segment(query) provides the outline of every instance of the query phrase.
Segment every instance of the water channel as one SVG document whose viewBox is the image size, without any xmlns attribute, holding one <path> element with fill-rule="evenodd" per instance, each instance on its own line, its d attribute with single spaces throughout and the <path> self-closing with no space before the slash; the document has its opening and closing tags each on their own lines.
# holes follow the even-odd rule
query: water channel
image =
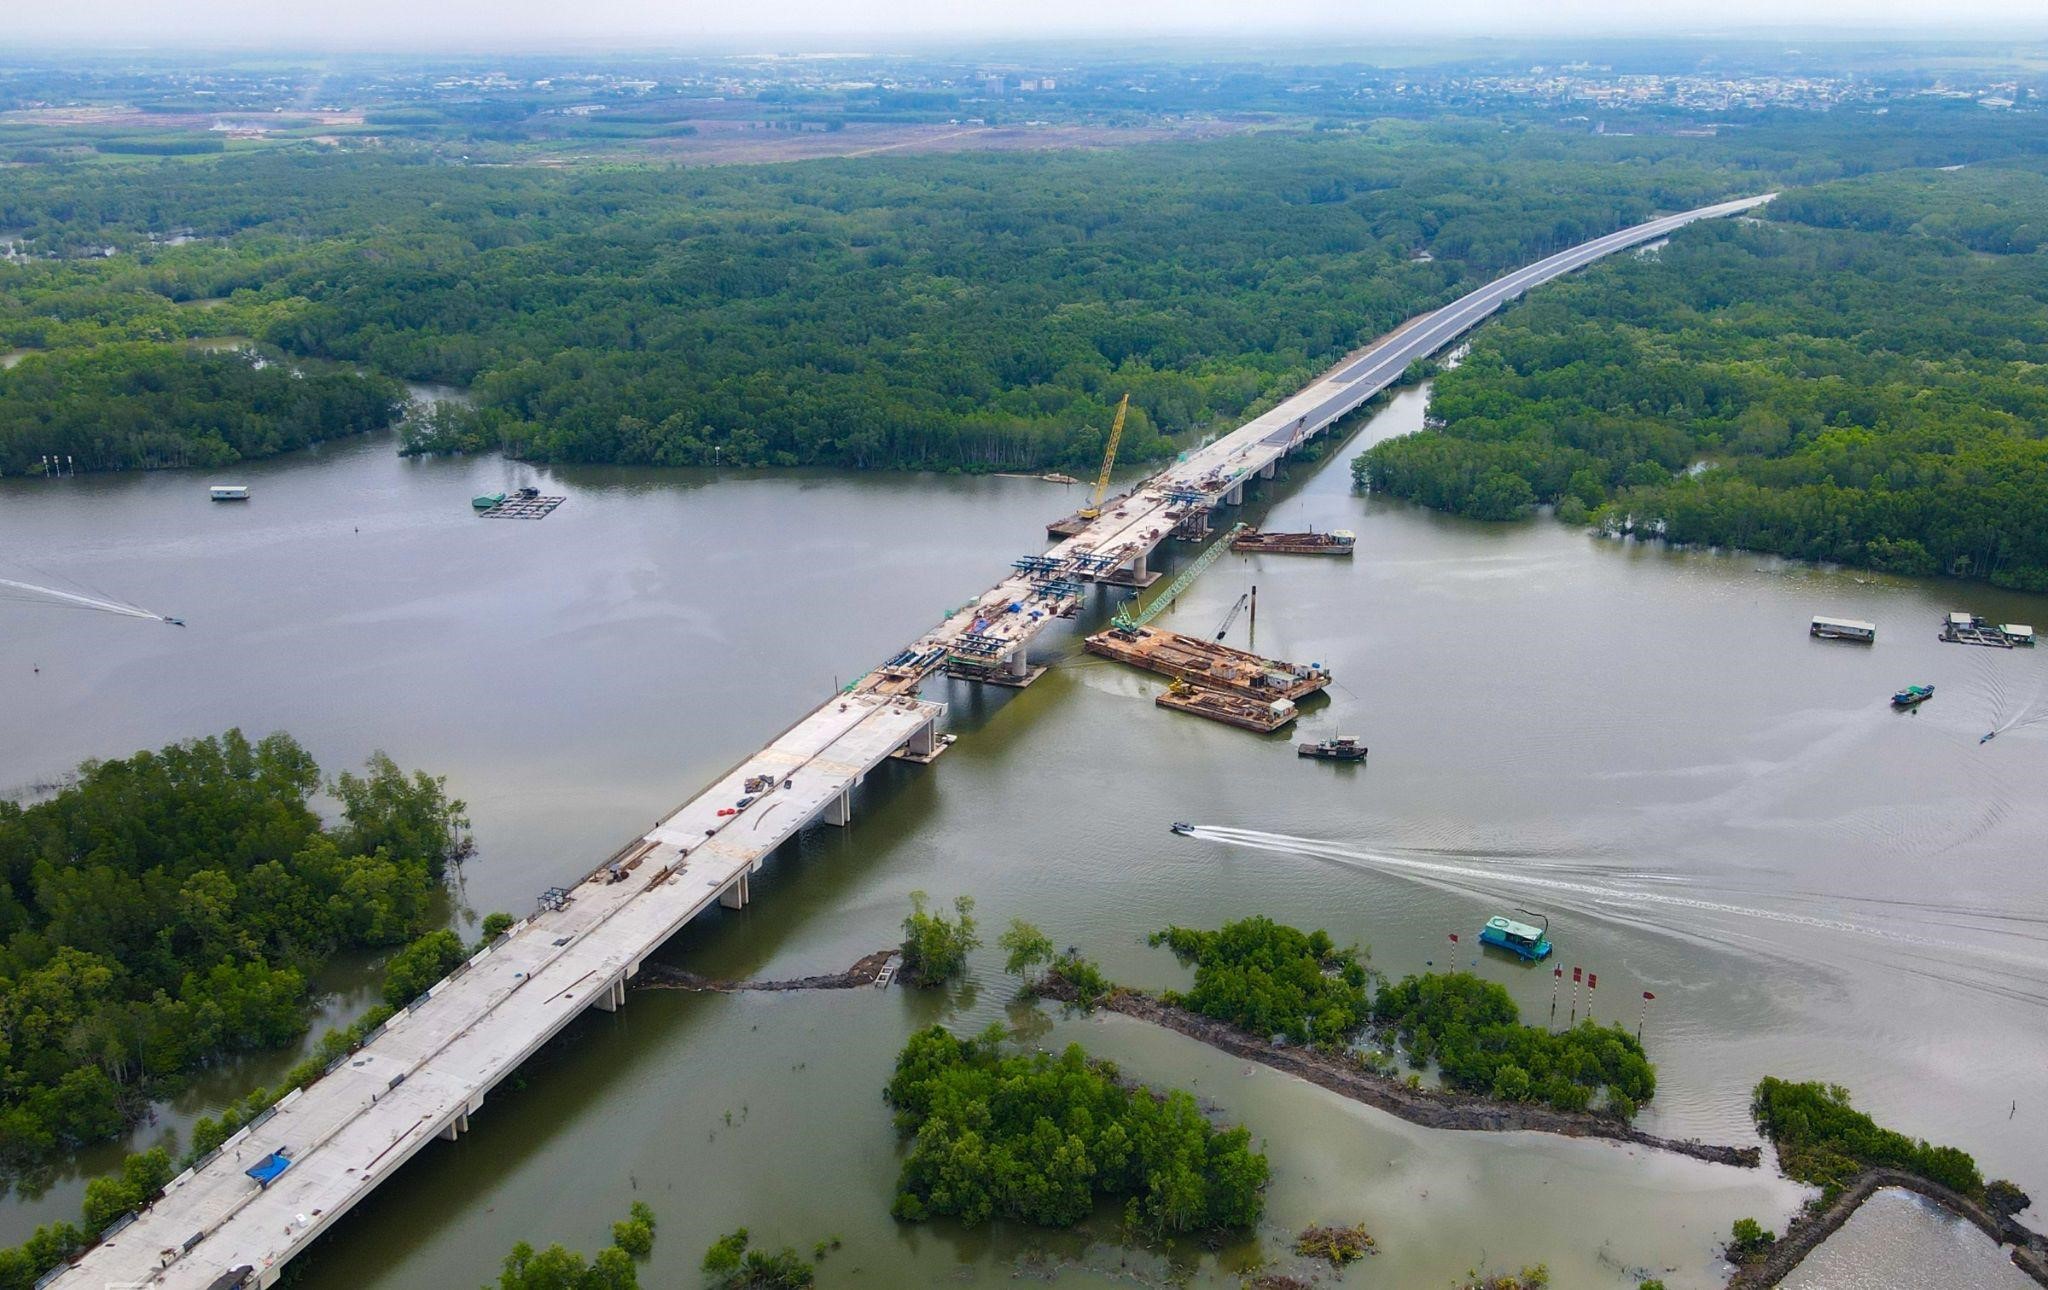
<svg viewBox="0 0 2048 1290">
<path fill-rule="evenodd" d="M 1113 978 L 1157 988 L 1184 978 L 1146 932 L 1262 912 L 1364 943 L 1390 973 L 1474 963 L 1447 939 L 1512 906 L 1548 913 L 1562 961 L 1600 974 L 1576 1009 L 1644 1025 L 1661 1086 L 1642 1123 L 1656 1133 L 1748 1142 L 1747 1090 L 1761 1073 L 1844 1082 L 1885 1123 L 1972 1151 L 1987 1171 L 2048 1195 L 2048 889 L 2037 847 L 2048 826 L 2048 700 L 2042 654 L 1938 644 L 1942 612 L 2048 624 L 2048 598 L 1600 540 L 1546 521 L 1487 527 L 1353 494 L 1345 463 L 1358 445 L 1419 426 L 1425 394 L 1410 390 L 1379 410 L 1354 443 L 1253 500 L 1271 527 L 1356 530 L 1357 558 L 1226 557 L 1179 603 L 1167 625 L 1210 633 L 1241 591 L 1259 586 L 1258 651 L 1331 665 L 1339 684 L 1293 735 L 1265 739 L 1154 708 L 1155 680 L 1081 654 L 1078 633 L 1049 640 L 1061 664 L 1021 694 L 934 683 L 961 741 L 932 768 L 889 767 L 870 779 L 849 830 L 816 829 L 759 875 L 753 905 L 691 926 L 664 953 L 699 973 L 788 976 L 835 970 L 895 939 L 909 891 L 974 894 L 990 934 L 1020 916 L 1097 957 Z M 31 791 L 76 763 L 234 726 L 295 733 L 331 772 L 379 749 L 446 777 L 473 815 L 480 852 L 461 874 L 458 919 L 526 909 L 1002 572 L 1076 496 L 1032 479 L 533 468 L 497 459 L 402 461 L 377 437 L 234 469 L 252 501 L 214 505 L 196 474 L 0 481 L 0 576 L 93 589 L 186 618 L 187 629 L 80 611 L 0 605 L 0 794 Z M 1144 1080 L 1184 1085 L 1262 1139 L 1275 1167 L 1266 1227 L 1219 1252 L 1174 1251 L 1198 1284 L 1221 1284 L 1308 1221 L 1366 1221 L 1384 1250 L 1346 1282 L 1420 1287 L 1541 1259 L 1562 1287 L 1719 1286 L 1718 1238 L 1743 1214 L 1782 1227 L 1804 1192 L 1775 1178 L 1593 1143 L 1425 1131 L 1128 1020 L 1047 1017 L 1017 1009 L 991 949 L 959 991 L 721 996 L 641 990 L 618 1015 L 590 1015 L 490 1102 L 464 1140 L 435 1147 L 364 1205 L 308 1262 L 300 1284 L 321 1288 L 478 1285 L 520 1238 L 593 1249 L 635 1198 L 662 1220 L 648 1284 L 688 1285 L 705 1244 L 742 1223 L 771 1245 L 843 1238 L 822 1274 L 829 1285 L 1001 1284 L 1026 1267 L 1084 1286 L 1164 1277 L 1167 1261 L 1115 1245 L 1113 1218 L 1067 1235 L 895 1224 L 887 1214 L 897 1146 L 878 1092 L 906 1033 L 935 1019 L 968 1029 L 1003 1020 L 1045 1044 L 1081 1041 Z M 1849 1228 L 1809 1287 L 1877 1285 L 1908 1246 L 1959 1285 L 2007 1286 L 2002 1256 L 1911 1205 Z M 167 1107 L 143 1144 L 287 1065 L 285 1056 L 226 1070 Z M 468 497 L 533 481 L 570 501 L 542 523 L 476 520 Z M 0 1240 L 76 1208 L 79 1179 L 61 1176 L 39 1199 L 9 1198 Z M 1298 761 L 1291 740 L 1345 732 L 1371 744 L 1364 768 Z M 1875 647 L 1815 643 L 1804 630 L 1817 612 L 1876 621 Z M 1549 1012 L 1551 974 L 1482 959 L 1538 1020 Z M 336 972 L 328 1016 L 364 1007 L 370 978 L 360 963 Z M 1893 714 L 1885 697 L 1909 682 L 1940 690 L 1917 714 Z M 1235 832 L 1172 838 L 1178 818 Z"/>
</svg>

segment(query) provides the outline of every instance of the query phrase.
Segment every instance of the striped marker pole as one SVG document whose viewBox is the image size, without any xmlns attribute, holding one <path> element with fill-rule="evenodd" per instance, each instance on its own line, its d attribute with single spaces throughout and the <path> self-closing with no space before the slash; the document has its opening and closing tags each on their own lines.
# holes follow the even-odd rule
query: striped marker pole
<svg viewBox="0 0 2048 1290">
<path fill-rule="evenodd" d="M 1553 995 L 1550 1007 L 1550 1025 L 1554 1027 L 1555 1012 L 1563 971 L 1561 966 L 1553 969 Z"/>
<path fill-rule="evenodd" d="M 1644 1023 L 1646 1019 L 1648 1003 L 1657 997 L 1651 991 L 1642 991 L 1642 1004 L 1636 1036 L 1640 1045 Z"/>
<path fill-rule="evenodd" d="M 1574 1028 L 1576 1024 L 1576 1014 L 1580 984 L 1582 980 L 1582 969 L 1575 965 L 1572 970 L 1572 977 L 1574 984 L 1574 992 L 1572 997 L 1570 1019 L 1568 1023 L 1568 1028 Z"/>
<path fill-rule="evenodd" d="M 1597 989 L 1597 974 L 1589 972 L 1587 976 L 1587 995 L 1588 1017 L 1589 1023 L 1593 1022 L 1594 1018 L 1593 991 Z"/>
</svg>

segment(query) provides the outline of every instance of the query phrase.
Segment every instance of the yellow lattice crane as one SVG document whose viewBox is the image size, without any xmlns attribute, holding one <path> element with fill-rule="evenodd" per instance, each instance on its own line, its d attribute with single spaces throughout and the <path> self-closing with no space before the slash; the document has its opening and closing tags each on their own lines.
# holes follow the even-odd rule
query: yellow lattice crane
<svg viewBox="0 0 2048 1290">
<path fill-rule="evenodd" d="M 1108 439 L 1104 459 L 1093 490 L 1091 503 L 1079 511 L 1079 517 L 1087 521 L 1099 518 L 1110 479 L 1129 403 L 1129 394 L 1125 393 L 1117 409 Z"/>
</svg>

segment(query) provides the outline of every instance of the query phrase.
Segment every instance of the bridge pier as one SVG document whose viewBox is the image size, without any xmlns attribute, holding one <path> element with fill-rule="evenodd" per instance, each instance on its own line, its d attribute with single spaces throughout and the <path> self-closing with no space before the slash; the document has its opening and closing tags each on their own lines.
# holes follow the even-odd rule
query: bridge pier
<svg viewBox="0 0 2048 1290">
<path fill-rule="evenodd" d="M 1228 491 L 1223 500 L 1226 505 L 1238 506 L 1242 504 L 1244 488 L 1243 483 L 1239 482 Z"/>
<path fill-rule="evenodd" d="M 722 908 L 737 910 L 743 908 L 749 900 L 749 873 L 743 872 L 719 894 L 719 903 Z M 844 794 L 840 799 L 844 802 Z"/>
<path fill-rule="evenodd" d="M 1028 662 L 1028 647 L 1021 643 L 1005 661 L 1005 671 L 1010 678 L 1020 683 L 1026 679 L 1030 670 Z"/>
<path fill-rule="evenodd" d="M 456 1115 L 447 1125 L 442 1128 L 437 1136 L 443 1140 L 454 1141 L 458 1139 L 461 1134 L 468 1131 L 469 1125 L 469 1112 L 466 1110 Z"/>
<path fill-rule="evenodd" d="M 1277 460 L 1266 464 L 1258 473 L 1258 478 L 1268 480 L 1275 478 L 1277 474 Z"/>
<path fill-rule="evenodd" d="M 849 823 L 851 818 L 850 791 L 842 791 L 826 804 L 821 818 L 827 824 L 843 827 Z"/>
<path fill-rule="evenodd" d="M 627 985 L 626 976 L 623 974 L 607 986 L 603 994 L 594 1000 L 592 1006 L 607 1012 L 616 1012 L 626 1002 Z"/>
</svg>

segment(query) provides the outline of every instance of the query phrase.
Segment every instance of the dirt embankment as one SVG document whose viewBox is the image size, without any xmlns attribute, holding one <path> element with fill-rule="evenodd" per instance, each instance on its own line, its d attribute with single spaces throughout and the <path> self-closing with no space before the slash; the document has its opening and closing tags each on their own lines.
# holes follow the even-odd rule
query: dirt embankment
<svg viewBox="0 0 2048 1290">
<path fill-rule="evenodd" d="M 727 993 L 751 991 L 778 992 L 847 989 L 874 984 L 884 967 L 899 951 L 885 948 L 864 956 L 844 972 L 779 981 L 728 981 L 703 977 L 672 966 L 654 963 L 645 964 L 636 984 L 648 988 Z"/>
<path fill-rule="evenodd" d="M 1370 1105 L 1413 1123 L 1437 1129 L 1476 1131 L 1532 1131 L 1623 1142 L 1737 1167 L 1756 1168 L 1761 1164 L 1761 1149 L 1664 1138 L 1636 1129 L 1615 1117 L 1589 1112 L 1569 1112 L 1534 1104 L 1501 1101 L 1477 1095 L 1411 1087 L 1399 1079 L 1367 1070 L 1346 1058 L 1299 1047 L 1275 1045 L 1268 1040 L 1138 992 L 1118 989 L 1096 1005 L 1164 1027 L 1214 1047 L 1309 1081 L 1348 1098 Z"/>
<path fill-rule="evenodd" d="M 1892 1169 L 1870 1169 L 1859 1175 L 1830 1205 L 1800 1213 L 1761 1261 L 1738 1268 L 1727 1284 L 1727 1290 L 1767 1290 L 1778 1285 L 1808 1256 L 1846 1223 L 1850 1216 L 1878 1191 L 1890 1187 L 1914 1191 L 1977 1226 L 1997 1243 L 2012 1246 L 2011 1262 L 2038 1282 L 2048 1287 L 2048 1240 L 2010 1218 L 2000 1217 L 1959 1192 L 1917 1176 Z"/>
</svg>

